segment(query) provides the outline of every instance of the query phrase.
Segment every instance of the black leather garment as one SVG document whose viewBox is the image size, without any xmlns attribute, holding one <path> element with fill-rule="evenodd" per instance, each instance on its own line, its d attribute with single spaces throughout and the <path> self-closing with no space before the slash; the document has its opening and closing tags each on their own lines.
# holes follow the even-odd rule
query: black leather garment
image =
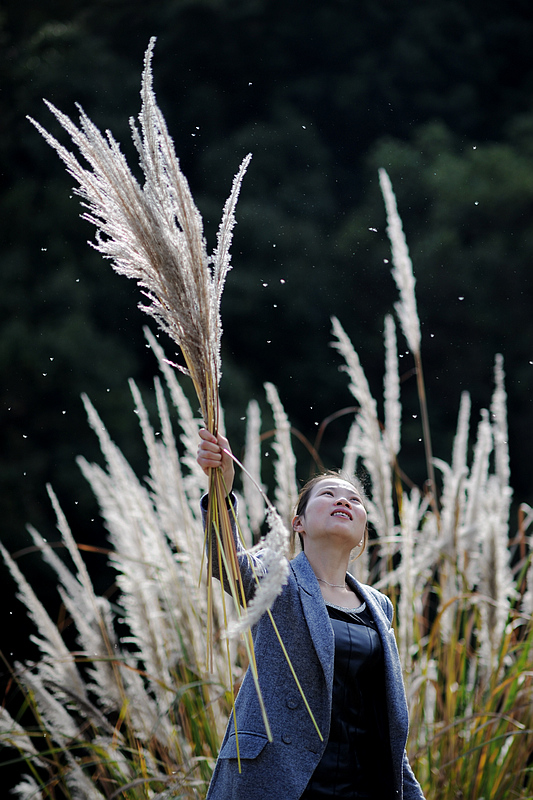
<svg viewBox="0 0 533 800">
<path fill-rule="evenodd" d="M 335 636 L 335 657 L 330 736 L 324 754 L 300 800 L 325 800 L 331 798 L 348 798 L 352 800 L 387 800 L 394 797 L 391 776 L 391 762 L 381 642 L 373 621 L 365 607 L 353 611 L 327 605 Z"/>
</svg>

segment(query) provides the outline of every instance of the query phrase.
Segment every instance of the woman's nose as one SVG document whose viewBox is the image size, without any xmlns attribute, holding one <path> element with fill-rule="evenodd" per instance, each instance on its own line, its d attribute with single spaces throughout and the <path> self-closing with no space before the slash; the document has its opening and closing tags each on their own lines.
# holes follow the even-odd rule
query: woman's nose
<svg viewBox="0 0 533 800">
<path fill-rule="evenodd" d="M 342 497 L 337 499 L 336 504 L 347 505 L 345 506 L 351 507 L 351 503 L 347 499 Z"/>
</svg>

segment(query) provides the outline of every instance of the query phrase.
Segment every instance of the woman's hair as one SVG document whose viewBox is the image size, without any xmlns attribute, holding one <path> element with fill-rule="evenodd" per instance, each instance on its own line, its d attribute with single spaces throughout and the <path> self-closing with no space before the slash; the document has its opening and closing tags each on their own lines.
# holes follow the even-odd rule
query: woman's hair
<svg viewBox="0 0 533 800">
<path fill-rule="evenodd" d="M 313 490 L 317 484 L 329 478 L 334 478 L 343 480 L 352 485 L 359 495 L 366 510 L 367 510 L 367 498 L 360 481 L 355 477 L 344 474 L 340 471 L 332 470 L 328 470 L 323 473 L 316 475 L 310 479 L 304 484 L 299 493 L 295 510 L 295 516 L 300 516 L 304 514 L 310 497 Z M 363 536 L 363 544 L 358 553 L 357 557 L 363 553 L 367 545 L 368 539 L 368 524 L 366 524 Z M 293 528 L 292 535 L 292 551 L 295 551 L 296 532 Z M 298 536 L 302 551 L 304 548 L 302 535 L 298 532 Z"/>
</svg>

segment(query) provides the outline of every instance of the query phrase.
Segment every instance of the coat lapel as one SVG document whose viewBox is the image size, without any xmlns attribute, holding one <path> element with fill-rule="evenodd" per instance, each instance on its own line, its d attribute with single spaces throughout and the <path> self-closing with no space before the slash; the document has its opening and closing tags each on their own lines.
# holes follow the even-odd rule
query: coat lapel
<svg viewBox="0 0 533 800">
<path fill-rule="evenodd" d="M 403 675 L 397 647 L 393 629 L 382 607 L 369 587 L 361 584 L 348 574 L 347 578 L 348 582 L 360 595 L 364 599 L 376 625 L 382 643 L 385 672 L 385 686 L 389 715 L 389 727 L 393 757 L 400 763 L 405 745 L 406 732 L 408 728 L 408 714 L 407 703 L 403 686 Z"/>
<path fill-rule="evenodd" d="M 376 624 L 383 648 L 385 663 L 390 665 L 393 660 L 393 649 L 391 643 L 392 631 L 391 624 L 387 618 L 385 612 L 368 587 L 362 584 L 347 572 L 347 582 L 359 595 L 365 602 L 370 613 Z"/>
<path fill-rule="evenodd" d="M 310 564 L 303 551 L 291 561 L 290 565 L 298 585 L 300 597 L 304 614 L 316 653 L 323 669 L 328 687 L 331 688 L 333 681 L 334 659 L 334 634 L 318 582 Z"/>
</svg>

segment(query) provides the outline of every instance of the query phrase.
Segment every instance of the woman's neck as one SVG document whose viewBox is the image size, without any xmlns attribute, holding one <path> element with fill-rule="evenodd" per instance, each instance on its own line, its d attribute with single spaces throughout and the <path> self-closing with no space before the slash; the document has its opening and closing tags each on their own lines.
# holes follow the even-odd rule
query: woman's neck
<svg viewBox="0 0 533 800">
<path fill-rule="evenodd" d="M 345 553 L 336 548 L 329 549 L 322 546 L 314 548 L 311 542 L 306 542 L 305 554 L 316 576 L 324 585 L 335 586 L 343 588 L 345 585 L 345 578 L 349 562 L 350 552 Z"/>
<path fill-rule="evenodd" d="M 311 546 L 307 546 L 304 551 L 319 583 L 322 595 L 325 601 L 337 605 L 350 608 L 358 607 L 362 601 L 360 597 L 346 582 L 346 574 L 349 562 L 350 552 L 346 553 L 339 552 L 338 547 L 330 550 L 322 546 L 316 549 Z"/>
</svg>

